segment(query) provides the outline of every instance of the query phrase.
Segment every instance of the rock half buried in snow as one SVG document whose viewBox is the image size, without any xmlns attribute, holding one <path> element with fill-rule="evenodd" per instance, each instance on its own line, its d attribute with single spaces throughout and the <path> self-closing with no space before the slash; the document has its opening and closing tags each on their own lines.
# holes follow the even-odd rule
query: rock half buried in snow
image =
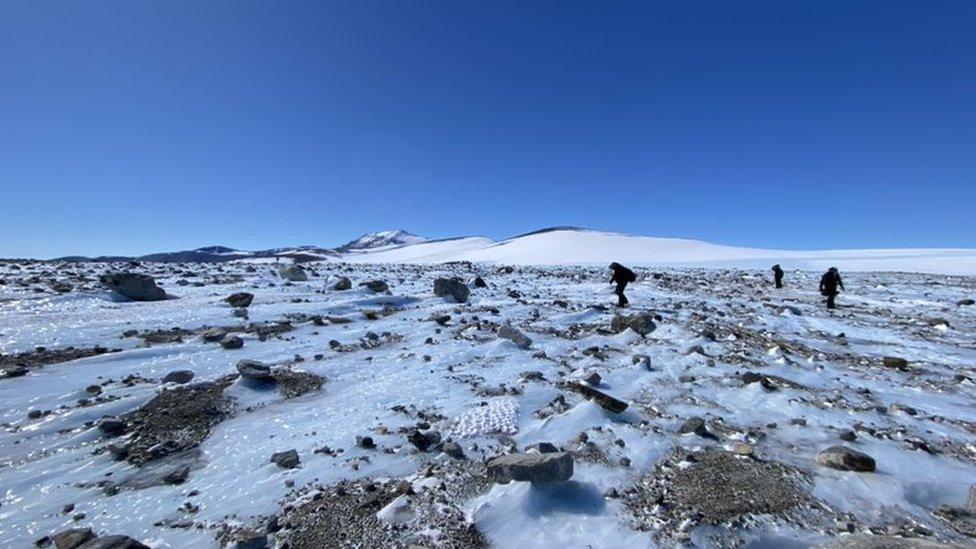
<svg viewBox="0 0 976 549">
<path fill-rule="evenodd" d="M 846 471 L 871 472 L 875 471 L 876 465 L 875 460 L 868 455 L 846 447 L 844 446 L 836 445 L 821 451 L 816 457 L 816 462 L 823 466 Z"/>
<path fill-rule="evenodd" d="M 345 291 L 351 289 L 352 284 L 349 278 L 345 277 L 338 277 L 331 285 L 331 289 L 335 291 Z"/>
<path fill-rule="evenodd" d="M 246 379 L 258 381 L 268 381 L 272 379 L 271 368 L 267 365 L 258 361 L 246 359 L 238 362 L 236 367 L 240 375 Z"/>
<path fill-rule="evenodd" d="M 280 277 L 286 280 L 294 282 L 297 281 L 307 281 L 308 277 L 304 268 L 299 265 L 292 265 L 279 268 L 278 272 Z"/>
<path fill-rule="evenodd" d="M 653 315 L 645 312 L 628 315 L 615 315 L 611 322 L 611 331 L 618 333 L 622 332 L 629 328 L 642 336 L 645 336 L 653 332 L 656 328 Z"/>
<path fill-rule="evenodd" d="M 273 453 L 270 459 L 271 462 L 282 468 L 291 469 L 298 467 L 300 460 L 297 450 L 292 449 L 286 451 Z"/>
<path fill-rule="evenodd" d="M 170 383 L 183 384 L 187 383 L 193 379 L 195 375 L 193 371 L 187 370 L 178 370 L 168 373 L 162 380 L 163 383 Z"/>
<path fill-rule="evenodd" d="M 236 308 L 241 307 L 248 307 L 252 303 L 254 296 L 253 294 L 246 292 L 238 292 L 229 296 L 224 300 L 232 306 Z"/>
<path fill-rule="evenodd" d="M 104 274 L 100 279 L 105 286 L 119 294 L 133 301 L 155 301 L 167 299 L 165 291 L 157 285 L 153 277 L 142 274 L 122 272 Z"/>
<path fill-rule="evenodd" d="M 539 483 L 563 482 L 570 479 L 573 474 L 573 460 L 571 454 L 564 452 L 555 452 L 545 453 L 529 452 L 502 456 L 489 460 L 486 465 L 488 478 L 502 485 L 512 481 L 521 481 Z"/>
<path fill-rule="evenodd" d="M 364 286 L 374 293 L 380 293 L 385 292 L 389 289 L 388 285 L 385 281 L 381 280 L 372 280 L 365 282 L 361 283 L 360 286 Z"/>
<path fill-rule="evenodd" d="M 520 331 L 508 324 L 503 324 L 498 329 L 498 333 L 499 337 L 509 340 L 516 344 L 519 348 L 528 349 L 532 344 L 532 340 Z"/>
<path fill-rule="evenodd" d="M 882 358 L 883 365 L 887 368 L 897 369 L 903 371 L 908 370 L 909 364 L 907 360 L 903 358 L 897 357 L 888 356 Z"/>
<path fill-rule="evenodd" d="M 583 382 L 573 382 L 571 387 L 588 399 L 593 401 L 605 409 L 615 413 L 620 413 L 624 411 L 628 408 L 628 404 L 621 400 L 607 394 Z"/>
<path fill-rule="evenodd" d="M 448 295 L 452 296 L 457 303 L 462 303 L 466 302 L 469 296 L 470 292 L 466 284 L 459 279 L 455 278 L 450 279 L 444 278 L 436 278 L 434 282 L 433 290 L 435 295 L 439 297 L 444 297 Z"/>
</svg>

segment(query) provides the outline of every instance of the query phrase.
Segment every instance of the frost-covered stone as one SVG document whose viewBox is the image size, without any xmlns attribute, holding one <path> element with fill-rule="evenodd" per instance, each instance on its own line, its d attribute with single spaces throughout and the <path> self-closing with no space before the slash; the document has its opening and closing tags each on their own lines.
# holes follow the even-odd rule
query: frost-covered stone
<svg viewBox="0 0 976 549">
<path fill-rule="evenodd" d="M 573 476 L 573 460 L 572 455 L 566 452 L 552 452 L 546 453 L 528 452 L 497 457 L 487 462 L 486 466 L 488 478 L 498 483 L 503 484 L 513 481 L 519 481 L 539 483 L 548 483 L 566 481 Z"/>
<path fill-rule="evenodd" d="M 308 276 L 304 268 L 298 265 L 281 266 L 278 271 L 279 276 L 284 279 L 293 282 L 304 281 L 308 281 Z"/>
</svg>

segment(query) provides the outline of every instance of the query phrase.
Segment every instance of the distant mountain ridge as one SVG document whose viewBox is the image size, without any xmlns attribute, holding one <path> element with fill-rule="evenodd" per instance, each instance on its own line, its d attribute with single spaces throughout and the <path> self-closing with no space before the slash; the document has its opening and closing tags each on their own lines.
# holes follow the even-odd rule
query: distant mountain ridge
<svg viewBox="0 0 976 549">
<path fill-rule="evenodd" d="M 130 257 L 106 256 L 93 258 L 75 257 L 58 258 L 63 261 L 138 261 L 173 262 L 279 261 L 283 259 L 304 263 L 314 261 L 338 261 L 350 263 L 407 263 L 430 264 L 454 262 L 521 265 L 605 265 L 612 261 L 639 266 L 665 266 L 765 270 L 777 262 L 787 269 L 820 270 L 833 266 L 852 271 L 896 271 L 970 275 L 976 275 L 976 249 L 945 249 L 933 248 L 799 251 L 736 247 L 689 239 L 652 237 L 563 226 L 540 229 L 500 241 L 485 237 L 470 236 L 432 240 L 399 229 L 369 233 L 334 249 L 306 246 L 255 251 L 245 251 L 222 246 L 210 246 L 193 250 Z"/>
</svg>

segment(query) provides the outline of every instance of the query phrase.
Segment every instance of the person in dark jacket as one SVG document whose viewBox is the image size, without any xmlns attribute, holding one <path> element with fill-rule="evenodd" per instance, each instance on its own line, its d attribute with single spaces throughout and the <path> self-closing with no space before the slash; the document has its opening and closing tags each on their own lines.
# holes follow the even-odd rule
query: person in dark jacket
<svg viewBox="0 0 976 549">
<path fill-rule="evenodd" d="M 780 265 L 777 264 L 772 267 L 773 275 L 774 273 L 775 288 L 779 289 L 783 287 L 782 280 L 783 282 L 784 272 Z"/>
<path fill-rule="evenodd" d="M 636 281 L 636 276 L 634 272 L 618 263 L 614 262 L 609 267 L 612 272 L 612 276 L 610 280 L 611 284 L 616 283 L 615 293 L 618 297 L 618 307 L 626 307 L 629 301 L 623 293 L 628 283 Z"/>
<path fill-rule="evenodd" d="M 831 267 L 822 277 L 820 281 L 820 290 L 821 294 L 827 297 L 827 308 L 832 309 L 836 308 L 835 302 L 835 298 L 838 294 L 838 289 L 845 290 L 842 280 L 836 267 Z"/>
</svg>

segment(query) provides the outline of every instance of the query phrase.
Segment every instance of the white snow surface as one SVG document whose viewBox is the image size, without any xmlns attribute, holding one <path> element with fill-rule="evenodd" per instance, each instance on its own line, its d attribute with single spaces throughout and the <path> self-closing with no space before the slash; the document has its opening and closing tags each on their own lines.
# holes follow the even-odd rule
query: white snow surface
<svg viewBox="0 0 976 549">
<path fill-rule="evenodd" d="M 626 491 L 676 447 L 724 447 L 731 441 L 675 435 L 682 421 L 693 414 L 766 433 L 753 443 L 759 456 L 800 468 L 812 478 L 811 494 L 838 513 L 848 513 L 863 525 L 883 529 L 892 516 L 914 521 L 946 539 L 965 541 L 932 513 L 940 504 L 964 505 L 969 485 L 976 481 L 976 387 L 974 383 L 976 307 L 955 306 L 958 299 L 976 297 L 976 280 L 968 277 L 869 273 L 848 275 L 838 311 L 826 312 L 816 291 L 817 273 L 788 272 L 786 290 L 774 291 L 762 272 L 671 269 L 638 270 L 640 279 L 627 290 L 634 309 L 660 313 L 657 330 L 644 339 L 631 331 L 614 335 L 606 331 L 614 311 L 591 307 L 612 302 L 605 268 L 520 268 L 510 275 L 486 266 L 339 265 L 315 263 L 310 281 L 284 284 L 266 264 L 247 274 L 243 265 L 146 266 L 175 298 L 160 302 L 132 303 L 92 287 L 58 295 L 26 280 L 46 267 L 36 264 L 17 271 L 0 263 L 0 354 L 98 344 L 121 351 L 31 370 L 26 376 L 0 380 L 0 547 L 27 547 L 43 536 L 71 527 L 91 526 L 100 534 L 127 534 L 154 547 L 219 547 L 215 536 L 222 524 L 244 525 L 275 512 L 294 486 L 368 477 L 397 478 L 415 474 L 431 456 L 413 451 L 398 430 L 415 425 L 417 418 L 394 410 L 394 405 L 447 417 L 433 426 L 449 437 L 453 427 L 469 460 L 484 460 L 501 451 L 499 431 L 522 447 L 542 440 L 571 449 L 583 431 L 608 456 L 606 461 L 577 460 L 572 482 L 556 485 L 500 484 L 462 504 L 478 529 L 495 547 L 654 547 L 654 532 L 636 530 L 622 499 L 603 497 L 609 490 Z M 295 367 L 327 378 L 323 390 L 290 400 L 235 384 L 227 392 L 239 401 L 236 415 L 215 426 L 185 484 L 151 486 L 107 496 L 91 484 L 137 476 L 140 468 L 95 452 L 107 442 L 90 424 L 106 415 L 117 416 L 140 407 L 161 390 L 158 380 L 172 370 L 192 369 L 200 382 L 234 373 L 236 361 L 246 358 L 277 364 L 291 363 L 297 353 L 306 359 Z M 294 313 L 345 316 L 348 324 L 295 323 L 296 330 L 265 341 L 244 333 L 245 347 L 232 351 L 195 339 L 146 347 L 121 333 L 134 329 L 245 325 L 221 299 L 238 290 L 255 293 L 249 322 L 275 321 Z M 560 255 L 543 245 L 612 245 L 616 254 L 638 241 L 687 259 L 748 257 L 749 252 L 681 241 L 562 232 L 494 246 L 468 239 L 467 258 L 511 262 L 530 253 L 557 261 Z M 877 438 L 861 430 L 852 447 L 877 459 L 877 473 L 840 472 L 814 465 L 814 456 L 856 423 L 888 433 Z M 600 389 L 632 404 L 623 414 L 613 414 L 554 383 L 578 370 L 599 372 Z M 803 546 L 830 535 L 772 521 L 736 531 L 743 540 L 769 547 L 772 539 Z M 467 305 L 432 295 L 433 277 L 453 274 L 465 278 L 482 275 L 490 287 L 473 289 Z M 766 391 L 757 383 L 743 387 L 738 375 L 748 369 L 785 377 L 807 388 Z M 489 326 L 509 322 L 534 340 L 529 351 L 497 339 Z M 370 332 L 404 336 L 375 348 L 340 353 L 328 343 L 356 344 Z M 294 448 L 301 456 L 301 467 L 285 471 L 268 462 L 272 453 Z M 412 515 L 400 499 L 380 513 L 386 522 L 409 521 Z M 880 367 L 880 356 L 903 356 L 919 371 L 905 372 Z M 326 280 L 337 274 L 353 277 L 352 291 L 326 291 Z M 107 402 L 79 405 L 91 384 L 103 384 Z M 357 284 L 378 277 L 391 283 L 389 294 L 374 294 Z M 535 413 L 562 394 L 568 409 L 540 419 Z M 466 242 L 425 242 L 422 257 L 444 257 L 444 247 Z M 732 328 L 768 338 L 742 350 Z M 200 527 L 184 529 L 154 526 L 160 520 L 189 520 Z M 72 267 L 91 279 L 109 267 L 94 264 Z M 355 445 L 357 435 L 372 435 L 379 449 L 367 450 Z M 912 446 L 911 439 L 923 439 L 940 451 L 931 454 Z M 361 313 L 386 306 L 395 312 L 370 320 Z M 715 341 L 702 337 L 703 317 L 718 332 Z M 598 261 L 598 251 L 580 250 L 573 260 Z M 505 386 L 506 396 L 481 396 L 477 390 Z M 878 413 L 894 404 L 914 407 L 918 415 L 894 411 Z M 452 315 L 445 328 L 428 320 L 435 314 Z M 524 371 L 541 371 L 544 381 L 523 381 Z M 243 279 L 216 285 L 210 280 L 235 273 Z M 633 363 L 636 355 L 649 355 L 653 370 Z M 313 452 L 325 445 L 344 452 L 337 457 Z M 175 285 L 183 277 L 206 282 L 201 287 Z M 134 373 L 146 379 L 130 386 L 119 381 Z M 38 420 L 26 418 L 33 409 L 52 411 Z M 194 515 L 179 510 L 188 501 L 200 507 Z M 935 328 L 934 317 L 947 319 L 948 327 Z M 700 344 L 708 356 L 685 352 Z M 387 259 L 407 248 L 377 253 Z M 602 360 L 583 350 L 601 348 Z M 695 382 L 678 382 L 681 375 L 694 375 Z"/>
<path fill-rule="evenodd" d="M 660 238 L 582 229 L 556 229 L 540 231 L 498 242 L 482 237 L 460 238 L 399 247 L 395 249 L 344 255 L 338 260 L 359 263 L 441 263 L 455 261 L 519 265 L 604 265 L 614 261 L 632 265 L 765 269 L 778 262 L 786 269 L 823 270 L 833 265 L 844 271 L 894 271 L 976 275 L 976 249 L 941 249 L 937 248 L 798 251 L 737 247 L 679 238 Z"/>
</svg>

